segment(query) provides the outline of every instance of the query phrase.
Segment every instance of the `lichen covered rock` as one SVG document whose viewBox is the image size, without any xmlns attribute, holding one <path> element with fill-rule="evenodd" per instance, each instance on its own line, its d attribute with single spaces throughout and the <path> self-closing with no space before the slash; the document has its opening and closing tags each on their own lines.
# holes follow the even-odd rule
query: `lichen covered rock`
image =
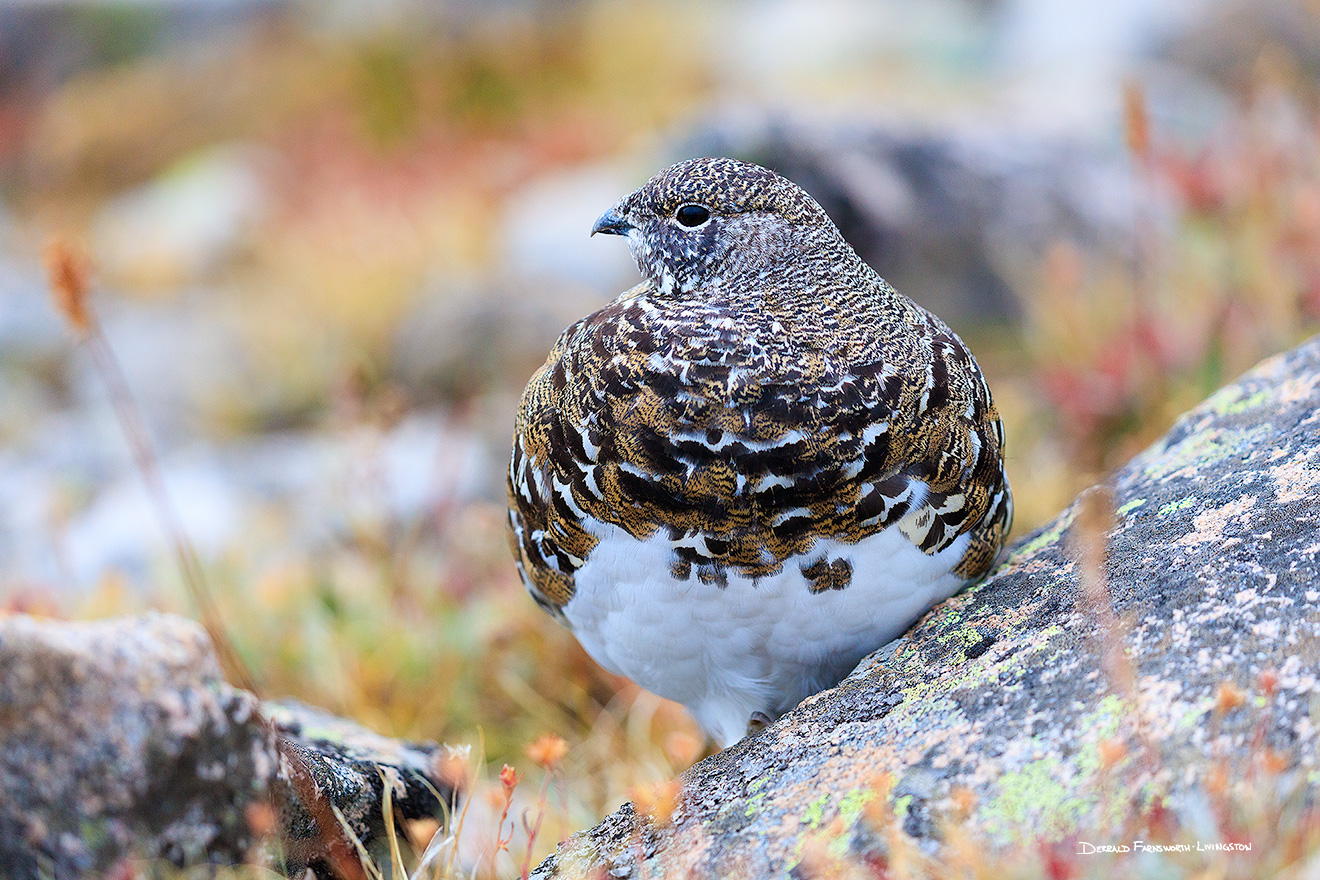
<svg viewBox="0 0 1320 880">
<path fill-rule="evenodd" d="M 184 864 L 207 862 L 235 863 L 246 859 L 259 840 L 251 826 L 249 808 L 264 803 L 278 763 L 274 736 L 260 718 L 257 698 L 226 685 L 203 630 L 193 622 L 155 613 L 142 618 L 92 623 L 43 621 L 20 615 L 0 618 L 0 864 L 7 879 L 98 876 L 129 855 Z"/>
<path fill-rule="evenodd" d="M 261 703 L 253 694 L 226 685 L 206 634 L 196 623 L 167 614 L 91 623 L 41 620 L 23 615 L 0 616 L 0 879 L 103 877 L 126 859 L 177 865 L 273 864 L 299 877 L 307 866 L 318 876 L 331 877 L 338 863 L 356 864 L 358 842 L 368 853 L 383 853 L 385 845 L 384 792 L 388 784 L 395 822 L 423 817 L 442 818 L 456 793 L 440 776 L 439 744 L 396 741 L 324 712 L 295 703 Z"/>
<path fill-rule="evenodd" d="M 873 813 L 885 810 L 914 846 L 938 854 L 950 820 L 988 846 L 1103 832 L 1139 806 L 1160 803 L 1183 815 L 1205 814 L 1207 776 L 1226 772 L 1230 784 L 1257 772 L 1252 756 L 1269 755 L 1272 785 L 1314 799 L 1320 786 L 1316 727 L 1320 704 L 1320 349 L 1320 338 L 1264 363 L 1183 417 L 1161 440 L 1047 526 L 1021 541 L 991 577 L 928 613 L 901 642 L 870 657 L 842 685 L 812 698 L 767 730 L 703 762 L 686 774 L 681 805 L 664 823 L 637 818 L 630 804 L 596 827 L 567 841 L 538 871 L 540 878 L 605 868 L 611 876 L 646 876 L 664 869 L 704 876 L 781 877 L 799 862 L 826 828 L 833 847 L 862 865 L 884 858 L 888 843 L 874 832 Z"/>
</svg>

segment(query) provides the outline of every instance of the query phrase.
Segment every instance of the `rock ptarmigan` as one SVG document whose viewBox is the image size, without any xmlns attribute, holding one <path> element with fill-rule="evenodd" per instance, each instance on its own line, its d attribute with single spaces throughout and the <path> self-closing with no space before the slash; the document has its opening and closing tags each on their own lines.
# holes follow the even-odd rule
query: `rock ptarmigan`
<svg viewBox="0 0 1320 880">
<path fill-rule="evenodd" d="M 659 695 L 685 704 L 722 747 L 732 743 L 845 676 L 865 655 L 898 636 L 927 610 L 988 571 L 1011 524 L 1012 499 L 1003 464 L 1004 431 L 984 378 L 968 347 L 943 322 L 895 290 L 857 256 L 819 205 L 798 186 L 762 167 L 726 158 L 706 158 L 672 165 L 601 216 L 591 231 L 625 236 L 645 281 L 566 330 L 523 393 L 508 476 L 510 544 L 532 598 L 568 625 L 594 660 Z"/>
</svg>

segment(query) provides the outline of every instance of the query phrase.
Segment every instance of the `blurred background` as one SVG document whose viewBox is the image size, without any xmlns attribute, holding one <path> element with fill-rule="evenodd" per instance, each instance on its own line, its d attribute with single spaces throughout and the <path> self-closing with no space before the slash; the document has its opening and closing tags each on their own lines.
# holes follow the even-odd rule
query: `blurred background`
<svg viewBox="0 0 1320 880">
<path fill-rule="evenodd" d="M 543 847 L 705 755 L 708 746 L 682 711 L 600 671 L 521 591 L 504 542 L 503 474 L 517 395 L 562 328 L 637 281 L 623 242 L 587 236 L 593 218 L 666 164 L 692 155 L 729 154 L 771 166 L 815 194 L 862 255 L 901 290 L 946 318 L 978 354 L 1007 425 L 1019 536 L 1050 518 L 1078 492 L 1132 456 L 1211 390 L 1320 327 L 1320 7 L 1309 0 L 924 0 L 723 0 L 719 2 L 158 0 L 138 3 L 44 2 L 0 5 L 0 604 L 49 615 L 100 616 L 158 607 L 195 615 L 99 373 L 50 305 L 39 256 L 53 234 L 83 243 L 94 264 L 95 308 L 154 442 L 170 496 L 240 653 L 265 695 L 301 697 L 394 735 L 472 743 L 488 762 L 531 767 L 523 747 L 548 731 L 570 743 Z"/>
</svg>

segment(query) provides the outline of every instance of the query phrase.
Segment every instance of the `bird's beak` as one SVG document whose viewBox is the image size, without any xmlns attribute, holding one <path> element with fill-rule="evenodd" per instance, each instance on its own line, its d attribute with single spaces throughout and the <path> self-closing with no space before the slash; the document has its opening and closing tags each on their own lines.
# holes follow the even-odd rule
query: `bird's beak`
<svg viewBox="0 0 1320 880">
<path fill-rule="evenodd" d="M 621 235 L 626 235 L 633 227 L 629 222 L 617 213 L 615 208 L 611 208 L 602 214 L 594 223 L 591 230 L 592 235 L 599 233 Z"/>
</svg>

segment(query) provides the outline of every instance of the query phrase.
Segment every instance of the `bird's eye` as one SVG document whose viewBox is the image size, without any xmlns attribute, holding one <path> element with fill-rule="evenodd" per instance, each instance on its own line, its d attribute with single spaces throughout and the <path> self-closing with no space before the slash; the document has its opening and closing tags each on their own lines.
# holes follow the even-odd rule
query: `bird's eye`
<svg viewBox="0 0 1320 880">
<path fill-rule="evenodd" d="M 701 205 L 689 204 L 680 207 L 675 214 L 676 219 L 685 227 L 694 228 L 704 224 L 710 217 L 710 211 Z"/>
</svg>

